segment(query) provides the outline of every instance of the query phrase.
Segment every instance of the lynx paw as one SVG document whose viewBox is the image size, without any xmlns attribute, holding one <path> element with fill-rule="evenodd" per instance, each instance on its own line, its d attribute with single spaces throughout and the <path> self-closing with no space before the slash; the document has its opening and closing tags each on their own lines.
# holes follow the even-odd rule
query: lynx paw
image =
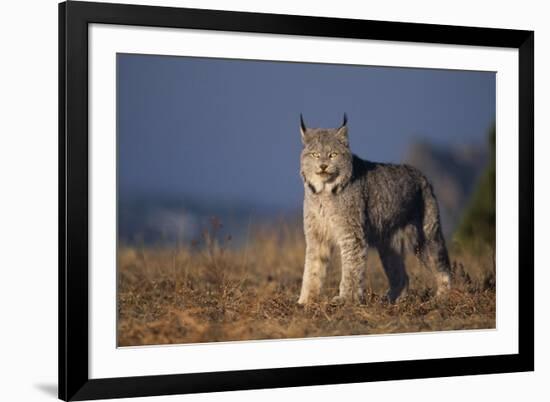
<svg viewBox="0 0 550 402">
<path fill-rule="evenodd" d="M 385 301 L 391 304 L 395 304 L 405 299 L 407 295 L 407 291 L 406 289 L 400 290 L 392 290 L 390 289 L 383 298 L 383 301 Z"/>
<path fill-rule="evenodd" d="M 450 289 L 450 279 L 448 274 L 444 273 L 439 273 L 436 278 L 437 280 L 437 287 L 436 296 L 441 296 L 447 293 Z"/>
<path fill-rule="evenodd" d="M 342 296 L 338 295 L 334 297 L 333 297 L 330 303 L 333 306 L 341 306 L 345 304 L 347 299 Z"/>
</svg>

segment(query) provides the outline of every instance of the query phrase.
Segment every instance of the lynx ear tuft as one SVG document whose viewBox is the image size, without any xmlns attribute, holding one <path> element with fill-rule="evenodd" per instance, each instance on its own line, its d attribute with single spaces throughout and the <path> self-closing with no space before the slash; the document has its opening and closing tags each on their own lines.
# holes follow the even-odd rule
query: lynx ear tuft
<svg viewBox="0 0 550 402">
<path fill-rule="evenodd" d="M 343 144 L 347 146 L 349 145 L 348 140 L 347 118 L 347 117 L 346 113 L 344 113 L 343 122 L 342 126 L 336 130 L 336 136 L 339 141 Z"/>
<path fill-rule="evenodd" d="M 305 139 L 306 127 L 302 114 L 300 114 L 300 130 L 301 134 L 302 142 L 305 143 Z"/>
</svg>

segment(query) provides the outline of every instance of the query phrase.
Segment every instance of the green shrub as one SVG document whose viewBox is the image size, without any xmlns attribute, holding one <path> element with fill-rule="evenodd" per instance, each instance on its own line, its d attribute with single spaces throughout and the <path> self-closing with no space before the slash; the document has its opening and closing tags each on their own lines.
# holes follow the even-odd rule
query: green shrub
<svg viewBox="0 0 550 402">
<path fill-rule="evenodd" d="M 496 169 L 495 146 L 495 137 L 496 135 L 495 124 L 488 131 L 490 154 L 489 161 L 484 171 L 481 175 L 467 207 L 454 236 L 454 242 L 459 248 L 473 252 L 480 252 L 488 247 L 494 250 L 495 244 L 496 210 L 495 198 L 496 200 Z"/>
</svg>

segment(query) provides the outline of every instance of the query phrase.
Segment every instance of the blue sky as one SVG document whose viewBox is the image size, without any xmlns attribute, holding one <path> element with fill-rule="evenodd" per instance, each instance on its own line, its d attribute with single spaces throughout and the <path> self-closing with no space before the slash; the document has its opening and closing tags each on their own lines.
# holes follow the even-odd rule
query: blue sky
<svg viewBox="0 0 550 402">
<path fill-rule="evenodd" d="M 303 113 L 308 126 L 331 127 L 341 124 L 343 112 L 347 112 L 350 141 L 353 152 L 363 158 L 376 161 L 399 162 L 411 141 L 420 139 L 444 145 L 463 144 L 485 144 L 486 131 L 495 118 L 495 73 L 480 72 L 276 62 L 161 56 L 119 54 L 118 59 L 118 140 L 119 196 L 123 199 L 140 196 L 191 197 L 196 200 L 243 202 L 285 209 L 293 209 L 301 205 L 303 190 L 299 174 L 299 155 L 301 148 L 298 114 Z"/>
</svg>

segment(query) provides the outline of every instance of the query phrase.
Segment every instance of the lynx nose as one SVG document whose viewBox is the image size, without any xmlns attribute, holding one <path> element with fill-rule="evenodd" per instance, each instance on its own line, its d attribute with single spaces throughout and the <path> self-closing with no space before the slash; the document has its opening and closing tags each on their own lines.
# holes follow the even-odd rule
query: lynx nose
<svg viewBox="0 0 550 402">
<path fill-rule="evenodd" d="M 320 167 L 321 170 L 324 171 L 327 169 L 328 165 L 325 164 L 321 164 Z"/>
</svg>

